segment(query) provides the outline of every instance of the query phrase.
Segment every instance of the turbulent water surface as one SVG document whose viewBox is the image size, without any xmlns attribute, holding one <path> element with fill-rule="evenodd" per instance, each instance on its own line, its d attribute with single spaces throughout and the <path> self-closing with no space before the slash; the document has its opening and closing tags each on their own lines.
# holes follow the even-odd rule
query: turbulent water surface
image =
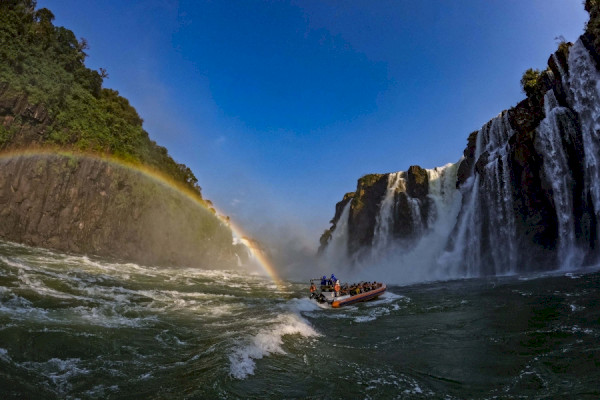
<svg viewBox="0 0 600 400">
<path fill-rule="evenodd" d="M 542 276 L 460 280 L 402 287 L 391 286 L 387 294 L 378 300 L 338 310 L 321 308 L 306 299 L 307 284 L 286 283 L 280 288 L 264 277 L 235 271 L 209 271 L 182 269 L 159 269 L 58 254 L 0 242 L 0 398 L 375 398 L 557 398 L 561 397 L 598 398 L 600 375 L 600 273 L 591 270 Z"/>
</svg>

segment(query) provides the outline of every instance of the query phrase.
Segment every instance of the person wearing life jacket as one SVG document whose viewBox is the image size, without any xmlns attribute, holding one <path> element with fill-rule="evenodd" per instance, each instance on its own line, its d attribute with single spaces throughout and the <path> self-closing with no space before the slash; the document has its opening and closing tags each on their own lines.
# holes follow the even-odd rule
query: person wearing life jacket
<svg viewBox="0 0 600 400">
<path fill-rule="evenodd" d="M 327 283 L 327 277 L 325 276 L 324 275 L 321 279 L 321 291 L 325 291 Z"/>
<path fill-rule="evenodd" d="M 336 280 L 334 287 L 335 295 L 336 297 L 340 296 L 340 290 L 341 288 L 339 280 Z"/>
<path fill-rule="evenodd" d="M 347 295 L 349 292 L 349 290 L 348 283 L 345 283 L 341 288 L 340 292 L 342 296 L 343 295 Z"/>
<path fill-rule="evenodd" d="M 311 293 L 310 298 L 311 299 L 315 297 L 316 297 L 316 285 L 311 280 L 310 293 Z"/>
</svg>

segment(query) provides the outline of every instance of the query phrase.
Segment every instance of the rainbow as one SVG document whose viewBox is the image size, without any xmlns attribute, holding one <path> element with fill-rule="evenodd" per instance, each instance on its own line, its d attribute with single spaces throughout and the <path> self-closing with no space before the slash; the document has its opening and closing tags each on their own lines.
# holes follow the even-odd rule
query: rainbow
<svg viewBox="0 0 600 400">
<path fill-rule="evenodd" d="M 31 157 L 58 156 L 82 158 L 100 160 L 116 166 L 124 168 L 140 173 L 158 183 L 167 189 L 175 191 L 194 203 L 198 206 L 210 211 L 224 224 L 230 228 L 234 237 L 245 243 L 241 239 L 247 236 L 243 230 L 232 222 L 228 217 L 224 217 L 212 203 L 208 203 L 191 190 L 182 184 L 176 181 L 159 171 L 137 163 L 130 162 L 108 155 L 102 155 L 84 152 L 79 152 L 60 149 L 50 149 L 41 148 L 33 149 L 8 151 L 0 153 L 0 160 L 22 157 Z M 260 266 L 277 287 L 280 291 L 284 286 L 282 280 L 279 276 L 272 262 L 267 255 L 251 246 L 246 245 L 247 249 L 258 262 Z"/>
</svg>

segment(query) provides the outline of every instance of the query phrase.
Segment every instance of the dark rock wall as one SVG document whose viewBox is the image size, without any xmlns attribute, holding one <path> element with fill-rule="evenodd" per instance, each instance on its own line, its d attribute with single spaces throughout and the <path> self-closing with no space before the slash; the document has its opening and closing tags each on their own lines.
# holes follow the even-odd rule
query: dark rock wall
<svg viewBox="0 0 600 400">
<path fill-rule="evenodd" d="M 405 175 L 405 186 L 401 186 L 397 189 L 394 196 L 393 227 L 393 239 L 410 240 L 415 238 L 427 224 L 430 211 L 430 202 L 427 196 L 429 192 L 429 182 L 426 170 L 418 166 L 410 166 Z M 418 213 L 414 212 L 418 209 Z"/>
<path fill-rule="evenodd" d="M 356 192 L 351 204 L 348 224 L 349 234 L 348 250 L 351 255 L 363 247 L 368 246 L 372 243 L 374 233 L 376 217 L 379 211 L 379 205 L 387 189 L 387 174 L 372 174 L 362 177 L 358 182 Z"/>
<path fill-rule="evenodd" d="M 573 93 L 571 74 L 576 74 L 574 80 L 588 80 L 579 90 L 598 91 L 595 72 L 569 71 L 571 43 L 562 43 L 548 61 L 548 68 L 541 72 L 534 88 L 522 102 L 488 122 L 483 128 L 470 134 L 457 172 L 456 187 L 462 194 L 462 207 L 446 247 L 447 260 L 456 260 L 465 273 L 485 275 L 518 271 L 553 269 L 566 263 L 572 266 L 596 263 L 600 256 L 598 246 L 598 202 L 597 165 L 590 166 L 590 162 L 600 158 L 589 151 L 600 147 L 597 128 L 593 133 L 585 129 L 600 116 L 600 104 L 590 104 L 590 98 L 576 99 Z M 393 239 L 402 239 L 418 236 L 417 230 L 428 226 L 427 171 L 412 166 L 406 173 L 406 188 L 395 193 Z M 385 195 L 384 182 L 389 175 L 381 175 L 378 180 L 366 179 L 372 184 L 367 191 L 360 180 L 353 204 L 352 217 L 349 221 L 350 230 L 349 251 L 355 253 L 373 246 L 373 234 Z M 588 30 L 580 39 L 595 64 L 596 71 L 600 66 L 600 4 L 588 0 L 585 7 L 594 8 Z M 415 198 L 422 214 L 423 225 L 415 224 L 414 214 Z M 333 230 L 341 213 L 335 214 Z M 355 202 L 361 206 L 355 211 Z"/>
<path fill-rule="evenodd" d="M 355 196 L 355 192 L 350 192 L 345 194 L 343 199 L 340 202 L 336 203 L 335 210 L 334 218 L 329 222 L 333 225 L 328 229 L 326 229 L 320 238 L 320 245 L 318 251 L 319 255 L 324 251 L 331 239 L 333 231 L 335 230 L 345 207 Z"/>
<path fill-rule="evenodd" d="M 74 156 L 39 155 L 27 156 L 0 157 L 0 237 L 11 241 L 73 253 L 99 255 L 143 264 L 215 268 L 235 265 L 236 258 L 230 229 L 212 213 L 185 195 L 139 172 L 97 159 Z"/>
<path fill-rule="evenodd" d="M 370 174 L 358 179 L 356 192 L 347 193 L 342 201 L 336 203 L 336 210 L 334 218 L 330 221 L 332 225 L 321 237 L 321 246 L 319 252 L 323 251 L 336 228 L 345 206 L 351 201 L 348 223 L 349 238 L 348 243 L 348 254 L 356 255 L 363 249 L 368 248 L 373 245 L 376 227 L 381 210 L 382 202 L 388 190 L 390 174 Z M 395 189 L 392 211 L 393 223 L 391 233 L 397 239 L 412 239 L 417 226 L 426 226 L 430 210 L 430 202 L 427 197 L 429 188 L 427 171 L 419 166 L 411 166 L 403 175 L 404 184 Z M 409 204 L 410 201 L 418 201 L 419 212 L 417 222 Z"/>
</svg>

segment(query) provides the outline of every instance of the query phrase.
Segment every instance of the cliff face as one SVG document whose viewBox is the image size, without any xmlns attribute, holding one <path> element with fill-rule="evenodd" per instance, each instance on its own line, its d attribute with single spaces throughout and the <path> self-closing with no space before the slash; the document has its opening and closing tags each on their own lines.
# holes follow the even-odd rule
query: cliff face
<svg viewBox="0 0 600 400">
<path fill-rule="evenodd" d="M 0 157 L 0 237 L 21 243 L 69 252 L 100 255 L 150 265 L 161 265 L 216 268 L 235 265 L 237 248 L 232 245 L 231 230 L 211 212 L 189 197 L 140 172 L 101 160 L 76 156 L 42 155 Z"/>
<path fill-rule="evenodd" d="M 593 125 L 598 116 L 599 98 L 595 86 L 599 75 L 596 64 L 597 52 L 590 44 L 588 35 L 584 35 L 573 45 L 564 43 L 548 60 L 548 68 L 541 73 L 534 91 L 524 101 L 495 118 L 470 137 L 457 183 L 463 195 L 463 204 L 454 233 L 449 240 L 448 250 L 458 259 L 467 255 L 464 268 L 471 274 L 492 274 L 585 265 L 596 262 L 598 255 L 596 247 L 598 210 L 596 188 L 598 136 Z"/>
<path fill-rule="evenodd" d="M 191 170 L 170 157 L 166 148 L 157 145 L 143 128 L 143 121 L 134 108 L 115 90 L 102 87 L 106 70 L 93 71 L 85 66 L 87 42 L 66 28 L 53 25 L 54 15 L 47 8 L 36 10 L 36 1 L 15 0 L 0 2 L 0 238 L 63 251 L 112 257 L 123 260 L 155 265 L 215 267 L 236 265 L 239 260 L 236 251 L 243 259 L 248 255 L 244 247 L 232 245 L 232 232 L 210 209 L 212 203 L 202 198 L 200 186 Z M 172 183 L 168 185 L 124 165 L 135 164 L 156 172 Z M 95 154 L 101 157 L 79 155 L 59 156 L 59 152 L 70 154 Z"/>
<path fill-rule="evenodd" d="M 466 147 L 450 188 L 461 199 L 458 211 L 451 207 L 440 207 L 440 200 L 450 195 L 434 194 L 430 170 L 428 179 L 411 180 L 410 176 L 420 176 L 418 167 L 411 171 L 385 175 L 388 184 L 385 193 L 377 190 L 377 196 L 365 197 L 357 191 L 356 196 L 362 200 L 362 207 L 370 210 L 359 226 L 352 218 L 352 208 L 348 221 L 348 253 L 356 259 L 365 255 L 378 256 L 398 247 L 408 249 L 406 238 L 413 238 L 413 245 L 431 232 L 442 212 L 450 213 L 445 220 L 447 236 L 437 255 L 437 267 L 460 274 L 473 276 L 586 265 L 598 262 L 600 255 L 597 243 L 600 216 L 600 137 L 597 127 L 600 122 L 600 80 L 599 63 L 600 6 L 596 1 L 588 0 L 585 5 L 592 16 L 587 31 L 575 44 L 562 43 L 548 61 L 548 68 L 541 72 L 532 71 L 523 82 L 528 97 L 508 111 L 504 111 L 469 136 Z M 336 213 L 331 230 L 327 234 L 331 238 L 337 226 L 346 226 L 338 221 L 342 214 Z M 393 183 L 397 178 L 405 181 L 405 186 Z"/>
<path fill-rule="evenodd" d="M 209 209 L 210 203 L 202 199 L 198 193 L 190 192 L 188 196 L 169 188 L 144 174 L 103 160 L 81 156 L 65 156 L 45 154 L 29 156 L 11 156 L 11 151 L 16 154 L 43 149 L 51 120 L 44 106 L 30 104 L 26 95 L 12 92 L 6 84 L 0 84 L 0 141 L 3 137 L 4 156 L 0 153 L 0 238 L 35 246 L 82 254 L 92 254 L 151 265 L 190 266 L 215 268 L 236 265 L 239 259 L 248 256 L 242 245 L 232 246 L 232 232 Z"/>
<path fill-rule="evenodd" d="M 418 166 L 411 166 L 408 171 L 395 173 L 366 175 L 358 180 L 356 192 L 346 193 L 343 200 L 336 204 L 336 213 L 331 222 L 333 226 L 324 232 L 321 238 L 320 252 L 323 252 L 331 240 L 346 207 L 348 207 L 347 222 L 343 227 L 348 230 L 348 241 L 345 249 L 349 255 L 359 254 L 363 249 L 374 246 L 383 241 L 387 242 L 389 238 L 404 240 L 413 239 L 416 233 L 428 225 L 431 203 L 429 196 L 429 172 Z"/>
</svg>

